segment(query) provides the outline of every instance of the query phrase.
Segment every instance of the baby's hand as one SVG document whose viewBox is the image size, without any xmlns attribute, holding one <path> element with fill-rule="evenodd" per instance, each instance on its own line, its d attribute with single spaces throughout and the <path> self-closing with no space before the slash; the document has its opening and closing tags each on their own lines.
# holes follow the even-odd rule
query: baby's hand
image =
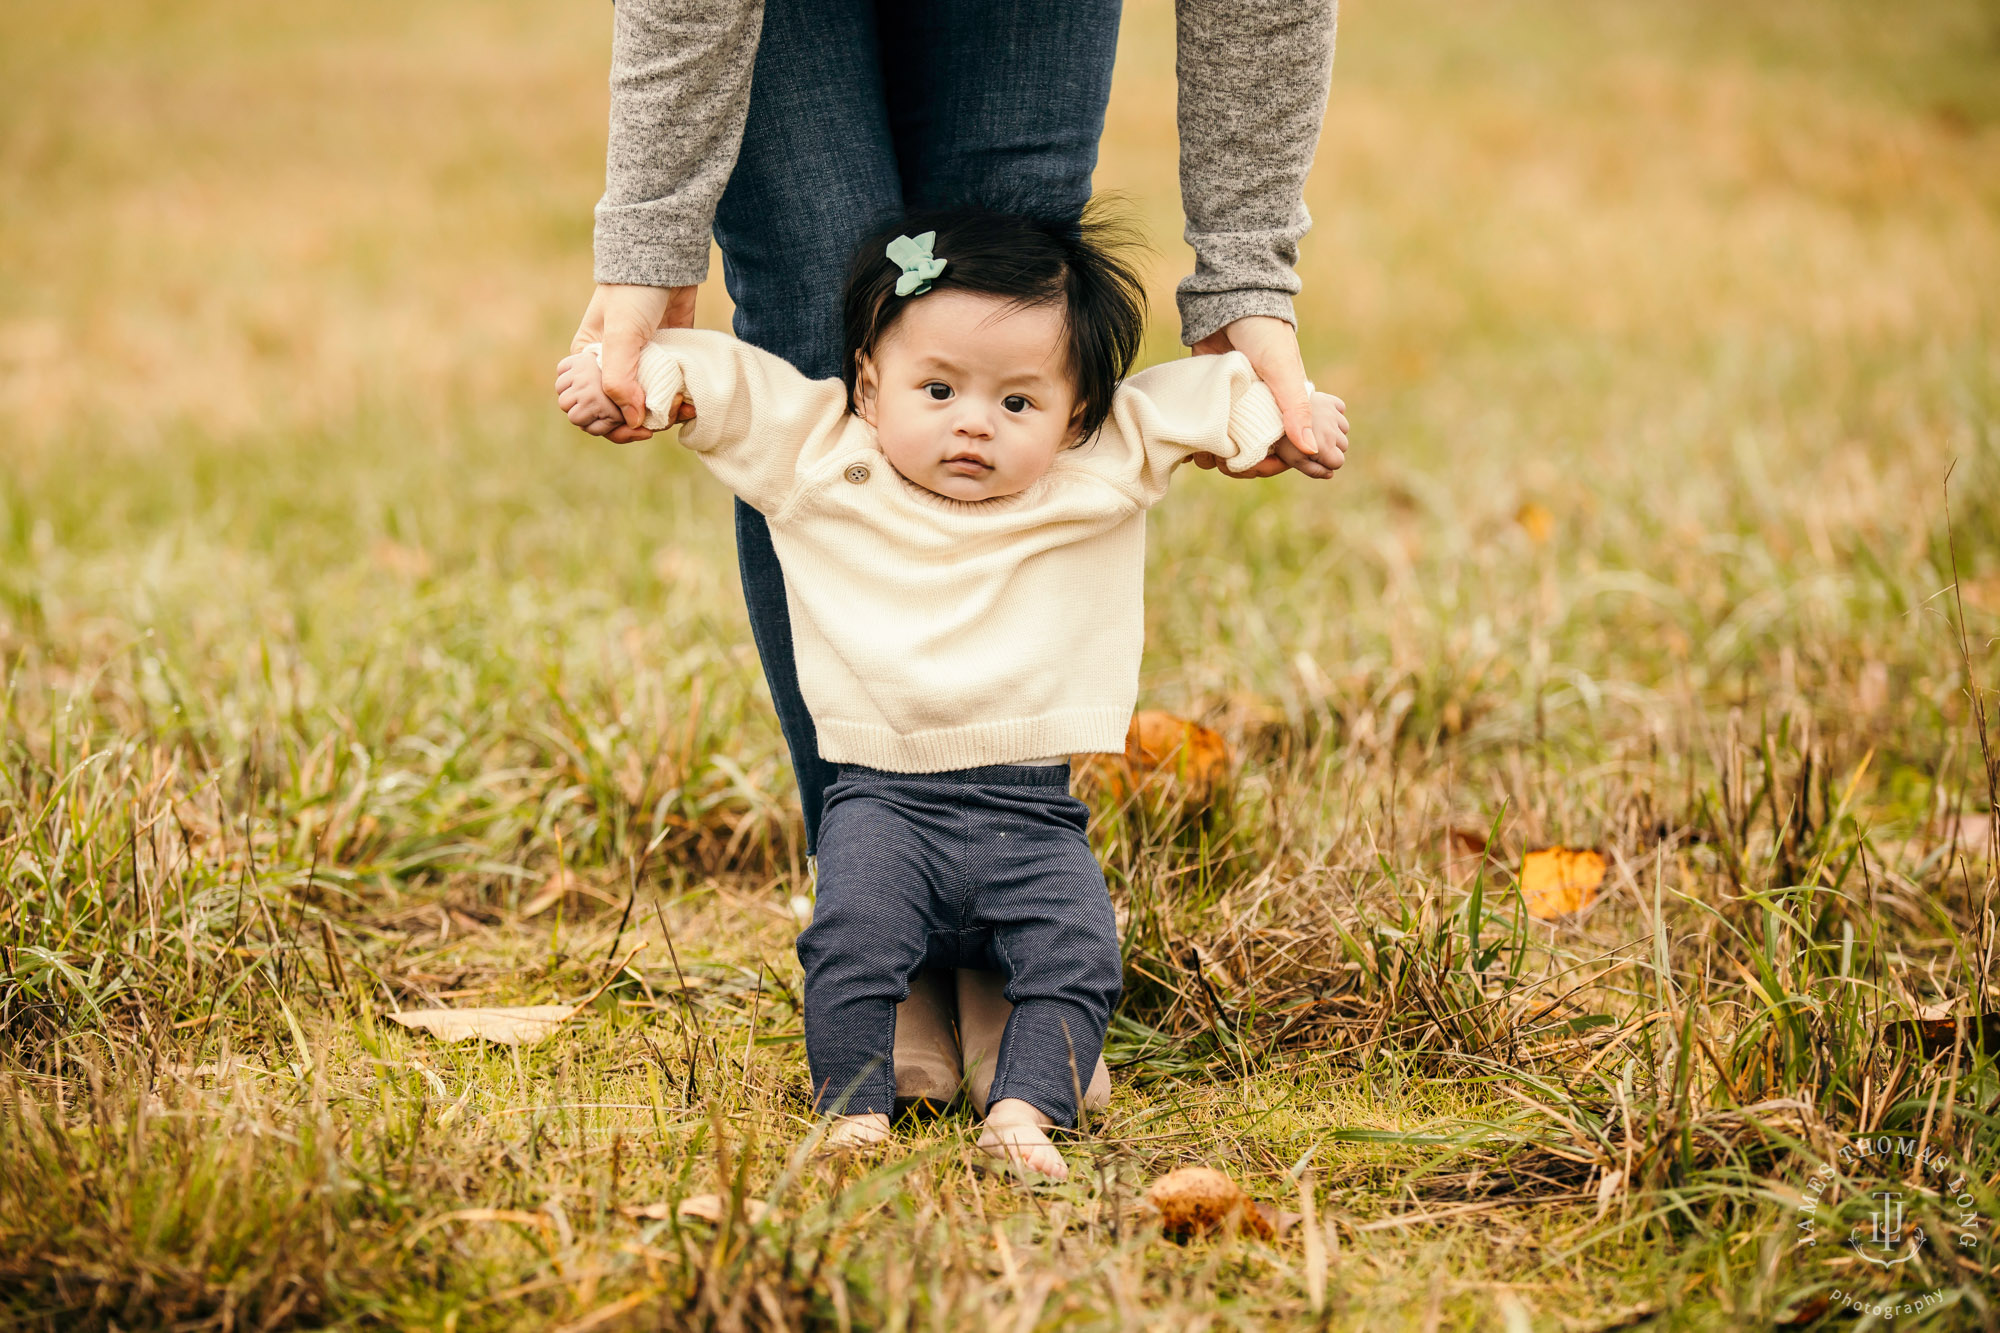
<svg viewBox="0 0 2000 1333">
<path fill-rule="evenodd" d="M 594 436 L 606 435 L 624 423 L 622 413 L 604 392 L 602 371 L 596 356 L 586 348 L 559 361 L 556 387 L 558 404 L 570 422 Z"/>
<path fill-rule="evenodd" d="M 1314 479 L 1326 479 L 1343 464 L 1348 444 L 1348 424 L 1342 399 L 1329 394 L 1313 392 L 1310 399 L 1313 435 L 1319 453 L 1310 456 L 1298 449 L 1288 436 L 1281 438 L 1273 450 L 1273 456 L 1280 459 L 1291 468 Z"/>
</svg>

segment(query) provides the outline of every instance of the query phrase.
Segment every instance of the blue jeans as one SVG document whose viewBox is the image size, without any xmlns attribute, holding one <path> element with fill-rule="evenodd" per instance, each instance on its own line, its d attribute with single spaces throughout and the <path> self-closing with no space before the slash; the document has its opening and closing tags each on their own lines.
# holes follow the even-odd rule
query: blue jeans
<svg viewBox="0 0 2000 1333">
<path fill-rule="evenodd" d="M 1119 942 L 1105 879 L 1087 838 L 1088 807 L 1068 794 L 1069 766 L 993 766 L 935 774 L 899 774 L 843 765 L 827 794 L 814 919 L 796 943 L 804 974 L 804 1028 L 817 1111 L 892 1113 L 896 1097 L 893 1056 L 898 1004 L 908 997 L 911 979 L 923 968 L 974 968 L 1002 972 L 1012 1009 L 1001 1038 L 988 1103 L 1021 1098 L 1066 1127 L 1076 1124 L 1078 1092 L 1090 1082 L 1121 985 Z"/>
<path fill-rule="evenodd" d="M 840 374 L 839 298 L 855 244 L 871 228 L 910 209 L 971 203 L 1047 217 L 1076 218 L 1086 205 L 1109 93 L 1120 0 L 767 0 L 743 143 L 714 222 L 738 337 L 784 358 L 811 378 L 833 378 Z M 740 574 L 756 643 L 797 777 L 810 852 L 817 846 L 823 798 L 834 769 L 819 757 L 815 729 L 799 689 L 783 580 L 764 518 L 739 500 L 735 512 Z"/>
</svg>

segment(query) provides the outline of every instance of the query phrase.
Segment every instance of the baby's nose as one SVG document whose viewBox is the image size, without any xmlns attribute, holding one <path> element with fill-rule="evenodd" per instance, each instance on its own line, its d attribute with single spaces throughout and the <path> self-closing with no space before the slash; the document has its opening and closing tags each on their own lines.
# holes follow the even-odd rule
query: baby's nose
<svg viewBox="0 0 2000 1333">
<path fill-rule="evenodd" d="M 993 424 L 991 412 L 980 406 L 968 404 L 962 408 L 953 429 L 957 434 L 989 439 L 993 432 Z"/>
</svg>

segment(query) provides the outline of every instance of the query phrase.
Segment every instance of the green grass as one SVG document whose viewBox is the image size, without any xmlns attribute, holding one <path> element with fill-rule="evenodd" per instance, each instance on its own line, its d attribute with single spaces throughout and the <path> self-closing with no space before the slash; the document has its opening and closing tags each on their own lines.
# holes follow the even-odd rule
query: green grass
<svg viewBox="0 0 2000 1333">
<path fill-rule="evenodd" d="M 794 798 L 736 592 L 726 497 L 669 443 L 615 449 L 577 436 L 550 410 L 548 381 L 582 302 L 602 145 L 607 16 L 510 5 L 20 8 L 0 20 L 0 254 L 0 362 L 0 1322 L 29 1328 L 1260 1327 L 1575 1329 L 1849 1325 L 1827 1292 L 1943 1292 L 1925 1326 L 1994 1328 L 2000 1074 L 1976 1043 L 1924 1051 L 1893 1025 L 1934 1005 L 1973 1019 L 1996 1004 L 1993 699 L 2000 602 L 2000 21 L 1987 4 L 1352 3 L 1311 202 L 1301 322 L 1312 376 L 1350 400 L 1356 451 L 1329 487 L 1185 477 L 1152 525 L 1144 701 L 1219 727 L 1240 762 L 1208 809 L 1098 795 L 1095 831 L 1127 938 L 1113 1106 L 1072 1148 L 1076 1182 L 1031 1194 L 972 1172 L 963 1116 L 916 1125 L 879 1160 L 811 1159 L 790 900 L 808 889 Z M 1097 181 L 1127 196 L 1161 249 L 1149 279 L 1161 310 L 1186 262 L 1174 200 L 1171 23 L 1164 3 L 1133 3 Z M 1801 1192 L 1859 1134 L 1920 1139 L 1963 1169 L 1965 1205 L 1911 1191 L 1931 1245 L 1892 1275 L 1841 1248 L 1879 1177 L 1847 1165 L 1815 1214 L 1825 1243 L 1798 1248 Z M 1146 1181 L 1186 1163 L 1216 1164 L 1280 1207 L 1313 1190 L 1326 1253 L 1322 1314 L 1302 1236 L 1168 1244 L 1136 1208 Z M 399 1007 L 570 1001 L 610 986 L 556 1038 L 527 1050 L 442 1045 L 385 1020 Z M 1611 870 L 1591 910 L 1550 924 L 1525 918 L 1515 880 L 1523 851 L 1555 843 L 1603 850 Z M 772 1204 L 772 1221 L 710 1229 L 621 1211 L 705 1191 Z M 545 913 L 523 911 L 558 872 L 572 887 Z"/>
</svg>

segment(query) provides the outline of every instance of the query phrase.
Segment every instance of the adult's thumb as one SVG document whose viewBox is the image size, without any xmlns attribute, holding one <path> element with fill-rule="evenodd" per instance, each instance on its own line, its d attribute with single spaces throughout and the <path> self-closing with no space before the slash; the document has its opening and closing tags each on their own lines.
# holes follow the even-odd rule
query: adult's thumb
<svg viewBox="0 0 2000 1333">
<path fill-rule="evenodd" d="M 1288 322 L 1272 317 L 1250 316 L 1229 325 L 1234 345 L 1247 354 L 1258 377 L 1272 393 L 1281 414 L 1286 434 L 1302 454 L 1315 455 L 1319 452 L 1312 425 L 1309 388 L 1295 329 Z"/>
<path fill-rule="evenodd" d="M 646 398 L 638 373 L 640 356 L 649 334 L 615 323 L 605 329 L 601 352 L 604 393 L 619 408 L 627 426 L 635 428 L 643 426 L 646 415 Z"/>
<path fill-rule="evenodd" d="M 1261 375 L 1279 407 L 1286 435 L 1301 452 L 1308 455 L 1317 455 L 1319 451 L 1313 427 L 1310 403 L 1310 387 L 1304 376 L 1302 367 L 1290 365 L 1276 368 L 1274 372 Z"/>
</svg>

